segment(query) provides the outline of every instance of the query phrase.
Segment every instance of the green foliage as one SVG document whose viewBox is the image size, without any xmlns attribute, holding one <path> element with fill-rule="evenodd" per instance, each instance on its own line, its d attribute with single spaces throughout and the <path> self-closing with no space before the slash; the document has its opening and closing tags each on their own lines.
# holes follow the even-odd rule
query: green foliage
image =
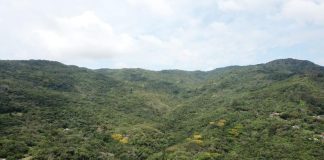
<svg viewBox="0 0 324 160">
<path fill-rule="evenodd" d="M 189 159 L 206 160 L 228 159 L 321 159 L 324 154 L 324 141 L 323 137 L 324 127 L 324 68 L 307 61 L 286 59 L 273 61 L 265 64 L 242 67 L 236 66 L 221 68 L 206 72 L 198 71 L 191 72 L 176 70 L 152 71 L 137 69 L 128 69 L 114 70 L 106 69 L 94 70 L 64 65 L 58 62 L 33 60 L 29 61 L 0 61 L 0 158 L 13 159 L 124 159 L 164 159 L 185 160 Z"/>
<path fill-rule="evenodd" d="M 215 160 L 219 159 L 221 155 L 217 153 L 203 152 L 200 153 L 195 156 L 195 160 Z"/>
<path fill-rule="evenodd" d="M 0 149 L 1 147 L 0 153 L 0 157 L 7 157 L 9 159 L 14 159 L 23 158 L 24 154 L 26 154 L 28 151 L 28 146 L 23 142 L 12 140 L 1 140 L 0 143 Z"/>
</svg>

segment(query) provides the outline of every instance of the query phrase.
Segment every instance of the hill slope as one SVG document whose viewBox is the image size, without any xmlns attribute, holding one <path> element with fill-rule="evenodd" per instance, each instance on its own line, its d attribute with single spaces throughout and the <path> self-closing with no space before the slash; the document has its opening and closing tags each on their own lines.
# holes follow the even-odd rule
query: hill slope
<svg viewBox="0 0 324 160">
<path fill-rule="evenodd" d="M 321 159 L 324 155 L 324 141 L 323 137 L 324 127 L 324 67 L 316 65 L 311 62 L 292 59 L 282 59 L 263 64 L 248 66 L 236 66 L 221 68 L 206 72 L 198 71 L 193 72 L 177 70 L 151 71 L 139 69 L 106 69 L 92 70 L 75 66 L 68 66 L 57 62 L 32 60 L 28 61 L 0 61 L 0 158 L 15 159 L 23 158 L 40 159 Z"/>
</svg>

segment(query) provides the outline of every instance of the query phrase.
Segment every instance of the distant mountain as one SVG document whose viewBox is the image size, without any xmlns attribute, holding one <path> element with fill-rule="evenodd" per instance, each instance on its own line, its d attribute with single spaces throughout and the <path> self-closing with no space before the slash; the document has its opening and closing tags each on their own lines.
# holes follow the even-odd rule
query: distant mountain
<svg viewBox="0 0 324 160">
<path fill-rule="evenodd" d="M 244 66 L 231 66 L 208 71 L 191 71 L 173 70 L 153 71 L 141 69 L 101 69 L 95 70 L 65 65 L 59 62 L 38 60 L 18 61 L 0 61 L 0 158 L 11 159 L 160 159 L 195 159 L 199 160 L 216 159 L 322 159 L 324 152 L 324 67 L 308 61 L 292 59 L 280 59 L 263 64 Z"/>
</svg>

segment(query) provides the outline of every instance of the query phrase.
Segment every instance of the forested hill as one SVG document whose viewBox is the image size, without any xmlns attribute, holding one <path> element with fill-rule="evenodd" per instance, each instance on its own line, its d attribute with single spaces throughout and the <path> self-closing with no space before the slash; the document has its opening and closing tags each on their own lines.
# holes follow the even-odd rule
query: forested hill
<svg viewBox="0 0 324 160">
<path fill-rule="evenodd" d="M 65 65 L 59 62 L 38 60 L 18 61 L 0 61 L 0 159 L 102 159 L 123 160 L 144 159 L 157 160 L 164 159 L 185 160 L 189 159 L 206 160 L 226 159 L 224 160 L 265 159 L 323 159 L 324 155 L 324 67 L 320 66 L 308 61 L 292 59 L 280 59 L 263 64 L 244 66 L 233 66 L 207 71 L 190 71 L 172 70 L 154 71 L 139 69 L 101 69 L 95 70 Z"/>
</svg>

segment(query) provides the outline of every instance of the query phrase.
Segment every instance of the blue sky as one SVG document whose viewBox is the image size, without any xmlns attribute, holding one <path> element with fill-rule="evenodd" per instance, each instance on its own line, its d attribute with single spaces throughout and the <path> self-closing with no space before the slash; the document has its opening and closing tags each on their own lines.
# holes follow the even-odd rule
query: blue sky
<svg viewBox="0 0 324 160">
<path fill-rule="evenodd" d="M 245 65 L 263 63 L 280 58 L 293 58 L 309 60 L 324 66 L 324 0 L 190 0 L 56 0 L 0 0 L 0 59 L 40 59 L 53 60 L 90 68 L 142 68 L 155 70 L 168 69 L 201 70 L 209 70 L 230 65 Z"/>
</svg>

